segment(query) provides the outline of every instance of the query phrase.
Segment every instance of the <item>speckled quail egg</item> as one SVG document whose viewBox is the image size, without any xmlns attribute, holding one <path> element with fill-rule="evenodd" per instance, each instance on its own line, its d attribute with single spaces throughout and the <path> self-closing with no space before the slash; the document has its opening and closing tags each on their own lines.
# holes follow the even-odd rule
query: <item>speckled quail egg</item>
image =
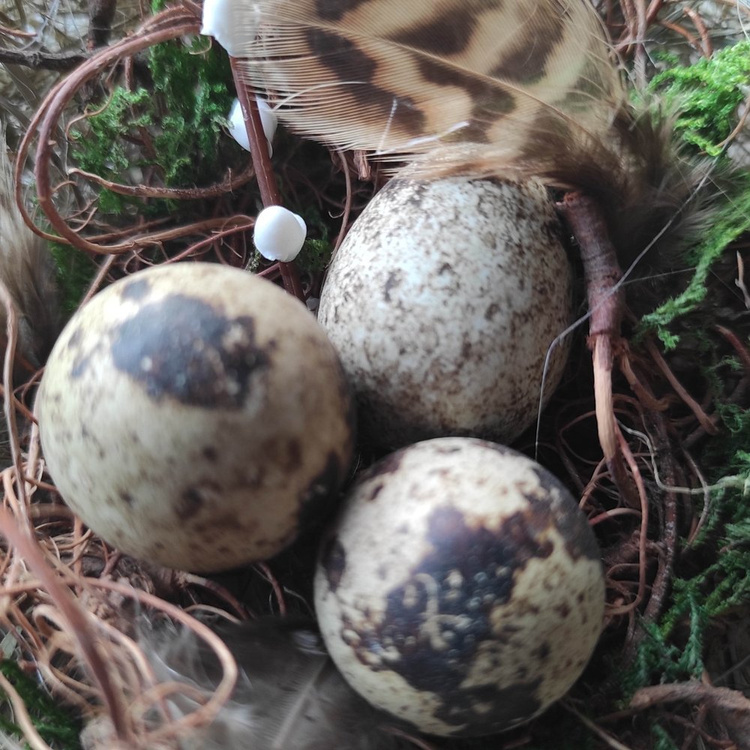
<svg viewBox="0 0 750 750">
<path fill-rule="evenodd" d="M 596 644 L 602 624 L 604 601 L 603 573 L 598 545 L 585 517 L 566 488 L 538 463 L 504 446 L 468 437 L 426 440 L 392 454 L 366 471 L 350 493 L 341 515 L 324 542 L 315 578 L 315 603 L 321 631 L 332 658 L 350 685 L 371 703 L 430 735 L 481 736 L 505 730 L 531 719 L 565 694 L 582 672 Z"/>
<path fill-rule="evenodd" d="M 307 523 L 327 508 L 326 498 L 337 489 L 347 473 L 353 442 L 353 406 L 346 379 L 333 347 L 305 306 L 268 281 L 219 264 L 182 263 L 139 272 L 109 286 L 78 311 L 61 334 L 48 361 L 36 403 L 42 446 L 51 476 L 65 501 L 99 536 L 125 553 L 170 567 L 198 571 L 216 571 L 270 557 L 289 544 Z"/>
<path fill-rule="evenodd" d="M 509 443 L 535 421 L 538 412 L 545 358 L 552 342 L 568 326 L 572 318 L 571 271 L 561 239 L 560 223 L 541 184 L 453 178 L 429 181 L 393 180 L 375 196 L 354 224 L 333 259 L 320 299 L 319 320 L 338 352 L 358 397 L 361 435 L 387 449 L 442 435 L 470 435 Z M 564 343 L 552 349 L 543 393 L 549 397 L 561 379 L 569 347 Z"/>
</svg>

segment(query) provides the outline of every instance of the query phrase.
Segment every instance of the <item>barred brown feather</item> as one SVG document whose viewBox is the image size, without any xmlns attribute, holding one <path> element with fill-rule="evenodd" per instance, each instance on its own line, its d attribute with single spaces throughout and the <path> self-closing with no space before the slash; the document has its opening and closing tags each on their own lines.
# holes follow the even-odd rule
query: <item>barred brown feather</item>
<svg viewBox="0 0 750 750">
<path fill-rule="evenodd" d="M 644 99 L 637 111 L 627 101 L 624 86 L 598 15 L 588 0 L 255 0 L 233 0 L 237 24 L 231 47 L 244 57 L 243 71 L 248 87 L 269 99 L 283 122 L 297 132 L 337 147 L 372 151 L 382 158 L 406 161 L 406 172 L 420 179 L 460 175 L 473 177 L 538 178 L 553 187 L 582 191 L 596 197 L 607 219 L 622 262 L 629 262 L 669 223 L 663 245 L 692 224 L 683 218 L 707 205 L 715 191 L 698 190 L 715 167 L 683 159 L 672 138 L 671 116 Z"/>
<path fill-rule="evenodd" d="M 445 144 L 503 144 L 503 162 L 524 154 L 538 139 L 542 131 L 592 139 L 608 129 L 624 95 L 619 77 L 612 64 L 600 22 L 592 8 L 580 0 L 432 0 L 262 0 L 246 7 L 258 34 L 241 33 L 245 75 L 251 88 L 271 97 L 281 119 L 298 132 L 339 147 L 369 150 L 382 154 L 420 154 Z"/>
</svg>

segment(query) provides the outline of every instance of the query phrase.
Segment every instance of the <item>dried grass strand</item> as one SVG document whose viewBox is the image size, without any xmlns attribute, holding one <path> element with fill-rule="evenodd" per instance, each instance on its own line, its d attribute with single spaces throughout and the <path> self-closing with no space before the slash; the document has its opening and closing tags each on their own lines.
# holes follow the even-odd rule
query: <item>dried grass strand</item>
<svg viewBox="0 0 750 750">
<path fill-rule="evenodd" d="M 53 573 L 28 530 L 22 531 L 9 511 L 3 508 L 0 511 L 0 532 L 24 559 L 53 599 L 63 615 L 68 627 L 75 634 L 85 662 L 98 686 L 111 716 L 118 738 L 127 741 L 132 739 L 125 717 L 125 710 L 121 698 L 114 689 L 107 667 L 96 646 L 95 635 L 88 616 L 75 600 L 72 594 Z"/>
</svg>

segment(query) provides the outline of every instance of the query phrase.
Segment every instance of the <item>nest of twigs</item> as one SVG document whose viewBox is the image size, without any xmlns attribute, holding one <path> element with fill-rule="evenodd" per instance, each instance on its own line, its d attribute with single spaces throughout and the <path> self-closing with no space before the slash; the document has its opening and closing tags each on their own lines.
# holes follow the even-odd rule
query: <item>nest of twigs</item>
<svg viewBox="0 0 750 750">
<path fill-rule="evenodd" d="M 749 300 L 741 260 L 748 241 L 739 239 L 714 266 L 705 301 L 679 323 L 681 342 L 669 352 L 648 332 L 633 343 L 615 380 L 615 408 L 624 439 L 622 454 L 635 487 L 635 502 L 625 503 L 616 490 L 598 447 L 590 361 L 581 332 L 564 383 L 545 412 L 538 433 L 526 435 L 516 447 L 537 456 L 579 496 L 604 551 L 608 601 L 605 632 L 589 669 L 568 698 L 543 719 L 488 742 L 414 741 L 423 747 L 561 747 L 561 725 L 572 733 L 572 747 L 664 748 L 750 747 L 749 598 L 729 601 L 740 584 L 716 564 L 720 556 L 750 543 L 739 531 L 722 551 L 729 514 L 717 513 L 717 503 L 740 504 L 746 493 L 743 474 L 715 476 L 728 439 L 727 408 L 745 409 L 750 402 Z M 312 543 L 307 539 L 275 561 L 212 579 L 150 568 L 114 551 L 84 527 L 60 500 L 45 471 L 30 406 L 35 378 L 13 396 L 13 351 L 18 323 L 9 308 L 4 390 L 12 460 L 3 475 L 1 583 L 3 652 L 85 723 L 100 717 L 87 732 L 91 747 L 176 748 L 179 738 L 210 722 L 230 694 L 238 671 L 225 645 L 201 619 L 202 612 L 234 621 L 268 613 L 310 612 L 308 568 Z M 85 50 L 42 52 L 20 34 L 10 63 L 35 66 L 49 90 L 36 113 L 18 129 L 25 132 L 18 145 L 17 194 L 35 231 L 84 255 L 93 270 L 81 304 L 108 282 L 153 264 L 201 259 L 254 270 L 306 298 L 317 297 L 325 269 L 312 263 L 296 273 L 255 258 L 247 237 L 259 205 L 255 172 L 246 156 L 230 148 L 226 153 L 228 168 L 207 186 L 171 187 L 160 169 L 115 167 L 105 176 L 75 164 L 76 149 L 65 145 L 86 137 L 89 119 L 112 104 L 115 85 L 132 92 L 153 83 L 142 56 L 155 46 L 198 33 L 201 8 L 187 1 L 139 21 L 131 33 L 109 44 L 115 3 L 91 2 L 91 28 Z M 341 155 L 287 136 L 273 167 L 289 202 L 315 206 L 323 219 L 320 229 L 335 247 L 384 179 L 360 154 Z M 668 43 L 688 58 L 708 57 L 735 15 L 750 23 L 747 8 L 733 2 L 690 4 L 626 0 L 603 9 L 618 49 L 638 77 L 646 77 L 653 46 Z M 165 700 L 176 691 L 190 694 L 189 685 L 159 682 L 138 640 L 138 620 L 168 618 L 191 629 L 215 651 L 225 673 L 214 695 L 192 713 L 175 721 Z M 691 674 L 642 663 L 645 641 L 679 651 L 694 648 L 692 620 L 702 612 L 674 606 L 693 579 L 705 574 L 702 587 L 723 591 L 729 606 L 700 629 L 704 674 Z M 69 747 L 39 730 L 18 687 L 0 672 L 0 686 L 12 706 L 12 719 L 33 748 Z M 158 124 L 139 124 L 140 104 L 129 99 L 133 125 L 122 136 L 122 155 L 133 164 L 155 154 Z M 714 359 L 711 381 L 695 365 L 696 338 Z M 622 685 L 633 664 L 652 674 L 653 684 Z M 100 211 L 102 192 L 125 199 L 116 212 Z M 36 209 L 31 210 L 24 177 L 33 162 Z M 677 290 L 692 273 L 688 268 L 671 276 Z M 171 206 L 170 213 L 141 210 L 157 202 Z M 635 318 L 627 323 L 630 333 L 639 327 Z"/>
</svg>

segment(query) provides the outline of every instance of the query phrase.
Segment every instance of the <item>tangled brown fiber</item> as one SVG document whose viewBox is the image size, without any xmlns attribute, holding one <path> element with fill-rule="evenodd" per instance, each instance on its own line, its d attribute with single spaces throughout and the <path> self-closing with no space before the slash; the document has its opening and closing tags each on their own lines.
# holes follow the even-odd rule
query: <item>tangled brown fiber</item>
<svg viewBox="0 0 750 750">
<path fill-rule="evenodd" d="M 97 189 L 106 188 L 118 194 L 142 198 L 163 198 L 199 201 L 218 196 L 247 184 L 253 176 L 250 166 L 239 175 L 227 177 L 223 182 L 205 189 L 176 189 L 146 185 L 133 186 L 115 183 L 74 167 L 68 173 L 69 180 L 53 185 L 51 171 L 53 152 L 57 145 L 61 127 L 60 120 L 74 95 L 94 78 L 107 77 L 111 69 L 121 63 L 125 66 L 124 78 L 132 84 L 134 56 L 153 45 L 199 32 L 200 8 L 191 3 L 172 8 L 147 20 L 136 32 L 91 57 L 53 88 L 33 118 L 19 149 L 18 170 L 23 168 L 32 138 L 38 142 L 35 172 L 38 204 L 50 226 L 49 232 L 39 229 L 25 210 L 21 194 L 17 195 L 18 203 L 28 223 L 43 237 L 50 240 L 63 239 L 79 250 L 98 255 L 121 255 L 198 234 L 209 235 L 217 231 L 230 233 L 245 231 L 252 226 L 252 219 L 241 216 L 203 220 L 184 226 L 161 230 L 148 224 L 122 228 L 99 226 L 96 220 L 95 199 L 80 199 L 72 215 L 64 218 L 56 206 L 55 193 L 72 186 L 70 180 L 80 179 L 90 181 Z M 75 117 L 65 125 L 66 132 L 77 121 Z M 191 254 L 199 253 L 200 245 L 189 248 Z M 79 188 L 75 192 L 79 195 L 86 191 Z"/>
<path fill-rule="evenodd" d="M 37 378 L 17 389 L 12 381 L 18 322 L 8 292 L 0 285 L 0 300 L 8 313 L 3 388 L 12 464 L 2 472 L 3 504 L 0 514 L 0 629 L 13 636 L 13 655 L 30 674 L 39 674 L 49 692 L 91 723 L 90 747 L 173 748 L 197 727 L 208 725 L 228 699 L 237 678 L 237 665 L 223 641 L 195 615 L 207 612 L 232 620 L 296 608 L 287 600 L 308 595 L 287 562 L 272 561 L 222 582 L 146 566 L 117 553 L 88 531 L 59 498 L 47 475 L 30 404 Z M 698 455 L 719 430 L 717 397 L 696 373 L 688 349 L 665 355 L 654 338 L 621 353 L 613 406 L 623 434 L 620 447 L 635 492 L 627 499 L 617 492 L 597 445 L 592 382 L 582 340 L 566 380 L 545 413 L 539 435 L 525 435 L 520 448 L 532 453 L 537 442 L 540 459 L 572 487 L 603 545 L 607 587 L 606 627 L 600 650 L 615 650 L 621 663 L 632 661 L 646 630 L 665 610 L 678 557 L 686 557 L 708 514 L 712 495 Z M 254 203 L 222 199 L 250 185 L 257 175 L 249 163 L 237 173 L 228 172 L 209 187 L 168 188 L 154 174 L 140 184 L 117 183 L 75 167 L 58 169 L 61 144 L 80 117 L 72 102 L 90 87 L 107 88 L 116 75 L 132 83 L 138 54 L 154 45 L 199 32 L 200 6 L 186 0 L 144 21 L 133 33 L 105 47 L 92 41 L 86 54 L 31 59 L 34 65 L 54 70 L 71 65 L 71 73 L 51 89 L 20 142 L 16 174 L 17 200 L 29 225 L 43 238 L 65 242 L 95 259 L 99 269 L 82 304 L 107 282 L 155 263 L 206 258 L 245 268 L 252 258 L 246 237 L 253 225 Z M 603 748 L 650 748 L 644 716 L 656 706 L 669 715 L 681 748 L 750 748 L 750 703 L 740 691 L 716 686 L 708 673 L 703 682 L 641 689 L 626 709 L 610 712 L 619 688 L 599 656 L 586 685 L 573 693 L 561 709 L 586 725 Z M 712 29 L 696 10 L 684 6 L 666 15 L 667 0 L 608 0 L 602 9 L 619 54 L 632 60 L 635 78 L 644 78 L 647 62 L 646 32 L 655 29 L 685 40 L 693 57 L 712 55 Z M 184 683 L 159 681 L 138 639 L 137 619 L 166 619 L 190 629 L 214 651 L 223 669 L 219 687 L 207 701 Z M 749 245 L 744 241 L 718 265 L 711 289 L 718 313 L 710 334 L 717 349 L 740 360 L 741 370 L 727 366 L 721 371 L 725 403 L 750 407 L 750 355 L 745 328 L 736 322 L 749 305 L 741 257 Z M 336 219 L 338 246 L 355 217 L 384 180 L 361 155 L 333 153 L 322 169 L 329 177 L 316 183 L 289 159 L 277 166 L 289 191 L 315 201 Z M 129 197 L 171 200 L 212 207 L 213 214 L 180 224 L 131 216 L 117 225 L 104 222 L 96 211 L 101 188 Z M 26 741 L 35 750 L 50 748 L 33 724 L 16 689 L 0 675 L 0 687 L 7 694 Z M 492 742 L 497 749 L 532 747 L 546 734 L 533 724 Z M 166 700 L 179 692 L 198 701 L 197 709 L 175 720 Z M 259 273 L 295 291 L 293 272 L 276 263 L 260 267 Z M 29 211 L 22 176 L 32 151 L 38 207 Z M 299 296 L 317 297 L 322 278 L 302 277 Z M 732 657 L 735 665 L 750 657 L 744 643 Z M 136 147 L 149 150 L 148 132 Z M 741 635 L 726 636 L 732 648 Z M 101 2 L 99 18 L 108 18 Z"/>
</svg>

